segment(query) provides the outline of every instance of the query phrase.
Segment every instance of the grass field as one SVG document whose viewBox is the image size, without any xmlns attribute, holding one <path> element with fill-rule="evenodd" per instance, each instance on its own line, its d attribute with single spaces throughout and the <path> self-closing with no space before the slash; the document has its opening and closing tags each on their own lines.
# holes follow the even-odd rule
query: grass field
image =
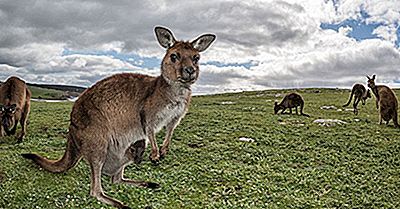
<svg viewBox="0 0 400 209">
<path fill-rule="evenodd" d="M 273 115 L 273 103 L 290 90 L 276 90 L 194 97 L 189 112 L 175 131 L 170 152 L 158 166 L 152 165 L 148 159 L 149 148 L 143 164 L 129 166 L 124 173 L 126 177 L 157 182 L 161 184 L 161 188 L 156 190 L 138 188 L 126 185 L 112 185 L 109 177 L 103 177 L 103 189 L 111 196 L 119 199 L 133 208 L 143 208 L 148 205 L 154 208 L 400 208 L 400 129 L 396 129 L 392 125 L 378 125 L 378 117 L 374 99 L 368 100 L 365 106 L 360 105 L 360 114 L 355 117 L 351 111 L 325 110 L 319 108 L 324 105 L 333 105 L 342 110 L 341 105 L 347 102 L 349 91 L 330 89 L 308 89 L 296 91 L 302 94 L 306 102 L 305 113 L 311 114 L 310 118 L 293 115 Z M 0 138 L 0 208 L 110 208 L 89 196 L 89 168 L 86 162 L 82 161 L 73 169 L 63 174 L 51 174 L 40 169 L 31 162 L 20 157 L 20 153 L 35 152 L 54 159 L 60 157 L 64 151 L 65 141 L 64 137 L 67 131 L 72 103 L 45 103 L 33 102 L 26 140 L 21 144 L 16 144 L 13 137 Z M 330 127 L 321 126 L 312 122 L 318 119 L 340 119 L 347 123 Z M 238 141 L 240 137 L 253 138 L 254 142 Z M 163 133 L 159 133 L 158 139 L 161 144 Z"/>
</svg>

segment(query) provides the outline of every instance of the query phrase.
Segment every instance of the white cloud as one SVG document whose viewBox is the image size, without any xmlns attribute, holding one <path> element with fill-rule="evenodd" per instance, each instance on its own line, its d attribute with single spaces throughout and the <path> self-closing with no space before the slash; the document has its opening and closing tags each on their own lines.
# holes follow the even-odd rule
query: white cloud
<svg viewBox="0 0 400 209">
<path fill-rule="evenodd" d="M 396 32 L 400 19 L 400 6 L 398 1 L 377 1 L 347 0 L 339 1 L 335 8 L 333 1 L 285 0 L 251 1 L 220 1 L 216 0 L 194 1 L 168 1 L 146 2 L 137 0 L 121 2 L 99 1 L 82 2 L 77 0 L 63 1 L 38 0 L 33 4 L 29 1 L 8 1 L 1 2 L 0 13 L 0 78 L 2 81 L 10 75 L 18 75 L 30 82 L 71 84 L 88 86 L 100 79 L 119 72 L 135 72 L 155 75 L 159 75 L 159 69 L 146 69 L 137 67 L 131 64 L 143 64 L 143 60 L 128 60 L 128 62 L 107 55 L 61 55 L 66 48 L 75 51 L 114 51 L 118 53 L 134 53 L 144 57 L 157 57 L 161 59 L 165 51 L 157 45 L 153 32 L 154 25 L 164 25 L 170 27 L 178 39 L 190 40 L 205 32 L 216 33 L 218 38 L 215 44 L 201 56 L 201 63 L 216 61 L 220 63 L 258 63 L 248 69 L 241 67 L 219 67 L 212 65 L 202 65 L 200 79 L 193 89 L 198 92 L 210 92 L 259 89 L 277 87 L 338 86 L 350 86 L 355 82 L 365 83 L 364 74 L 378 74 L 378 82 L 385 82 L 392 86 L 394 80 L 399 80 L 399 49 L 393 45 L 397 39 Z M 365 21 L 385 23 L 373 32 L 382 39 L 357 41 L 346 36 L 353 30 L 349 27 L 341 27 L 338 32 L 331 30 L 321 30 L 320 23 L 337 23 L 350 18 L 359 19 L 361 8 L 371 16 Z"/>
<path fill-rule="evenodd" d="M 391 25 L 386 25 L 378 26 L 373 32 L 373 34 L 375 34 L 379 37 L 383 38 L 383 39 L 388 41 L 394 44 L 398 39 L 396 33 L 397 29 L 394 24 L 389 24 Z"/>
</svg>

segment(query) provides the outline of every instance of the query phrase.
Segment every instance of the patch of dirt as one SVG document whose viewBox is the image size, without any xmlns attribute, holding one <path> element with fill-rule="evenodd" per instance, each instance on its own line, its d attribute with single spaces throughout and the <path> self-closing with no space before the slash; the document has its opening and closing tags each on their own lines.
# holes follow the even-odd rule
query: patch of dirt
<svg viewBox="0 0 400 209">
<path fill-rule="evenodd" d="M 329 127 L 337 125 L 346 124 L 347 124 L 347 122 L 337 119 L 317 119 L 313 121 L 315 123 L 320 124 L 318 125 Z"/>
<path fill-rule="evenodd" d="M 332 106 L 321 106 L 320 109 L 329 110 L 337 110 L 338 108 L 334 106 L 330 105 Z"/>
</svg>

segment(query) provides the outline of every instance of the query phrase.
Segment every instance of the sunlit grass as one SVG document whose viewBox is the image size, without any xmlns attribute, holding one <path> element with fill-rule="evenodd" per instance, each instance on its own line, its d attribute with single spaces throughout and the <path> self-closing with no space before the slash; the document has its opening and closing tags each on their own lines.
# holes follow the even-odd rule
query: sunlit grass
<svg viewBox="0 0 400 209">
<path fill-rule="evenodd" d="M 306 106 L 304 112 L 310 114 L 310 118 L 293 115 L 273 115 L 273 102 L 280 99 L 290 90 L 277 90 L 194 97 L 189 112 L 175 131 L 169 155 L 157 166 L 152 165 L 148 159 L 149 149 L 146 153 L 145 161 L 140 166 L 132 165 L 127 168 L 125 174 L 129 178 L 153 181 L 161 184 L 161 189 L 155 190 L 139 188 L 126 185 L 112 185 L 108 177 L 103 177 L 103 187 L 107 193 L 134 208 L 143 208 L 148 205 L 157 208 L 400 208 L 400 129 L 396 129 L 392 125 L 378 125 L 378 117 L 373 100 L 368 100 L 365 106 L 360 105 L 359 115 L 355 116 L 341 107 L 348 99 L 349 91 L 330 89 L 309 89 L 297 91 L 304 97 Z M 89 169 L 87 163 L 82 161 L 73 169 L 63 174 L 51 174 L 40 169 L 31 162 L 20 157 L 20 153 L 35 152 L 54 159 L 60 157 L 64 151 L 67 130 L 72 103 L 41 103 L 33 102 L 27 137 L 22 144 L 17 144 L 13 137 L 0 138 L 0 208 L 110 208 L 89 196 Z M 330 127 L 319 126 L 311 121 L 318 119 L 339 119 L 347 123 Z M 342 110 L 323 110 L 319 108 L 324 105 L 333 105 Z M 241 137 L 253 138 L 255 142 L 244 142 L 237 140 Z M 161 144 L 163 133 L 159 133 L 158 138 Z"/>
</svg>

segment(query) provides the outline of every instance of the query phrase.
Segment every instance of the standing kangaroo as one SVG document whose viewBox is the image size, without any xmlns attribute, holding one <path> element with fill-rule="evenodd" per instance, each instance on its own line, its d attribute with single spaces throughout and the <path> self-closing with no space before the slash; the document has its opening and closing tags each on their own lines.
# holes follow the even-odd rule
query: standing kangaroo
<svg viewBox="0 0 400 209">
<path fill-rule="evenodd" d="M 28 117 L 30 110 L 30 102 L 31 92 L 27 87 L 25 82 L 18 78 L 13 76 L 7 79 L 0 87 L 0 115 L 1 119 L 0 136 L 9 135 L 15 135 L 18 123 L 18 121 L 21 125 L 21 132 L 17 138 L 17 142 L 22 142 L 22 141 L 26 134 L 26 129 Z"/>
<path fill-rule="evenodd" d="M 386 121 L 386 125 L 387 124 L 389 123 L 391 119 L 393 119 L 394 127 L 399 128 L 397 112 L 398 106 L 398 102 L 394 92 L 388 87 L 383 85 L 375 85 L 375 80 L 376 76 L 374 74 L 371 79 L 369 76 L 367 76 L 368 80 L 368 86 L 372 91 L 376 98 L 376 108 L 379 109 L 379 124 L 382 124 L 382 120 Z"/>
<path fill-rule="evenodd" d="M 91 169 L 91 182 L 90 195 L 102 202 L 118 208 L 129 208 L 119 201 L 106 195 L 103 191 L 101 184 L 101 174 L 110 175 L 113 183 L 124 183 L 137 186 L 152 188 L 158 187 L 157 183 L 133 180 L 123 178 L 124 167 L 133 161 L 139 164 L 145 147 L 145 140 L 149 140 L 152 148 L 150 159 L 156 161 L 167 153 L 173 131 L 187 111 L 191 98 L 191 86 L 199 77 L 199 52 L 205 51 L 217 37 L 212 34 L 205 34 L 190 42 L 177 41 L 171 31 L 162 27 L 155 27 L 155 34 L 160 45 L 167 49 L 161 65 L 161 76 L 155 77 L 131 73 L 117 74 L 100 81 L 85 91 L 74 104 L 71 114 L 71 121 L 67 138 L 66 150 L 62 158 L 55 161 L 46 159 L 36 154 L 23 154 L 23 157 L 30 159 L 48 171 L 57 173 L 66 171 L 71 168 L 83 157 L 89 164 Z M 163 127 L 166 127 L 166 136 L 159 153 L 155 138 L 155 134 Z"/>
<path fill-rule="evenodd" d="M 342 106 L 344 107 L 348 106 L 350 104 L 354 94 L 353 110 L 355 115 L 359 114 L 358 113 L 358 111 L 357 107 L 359 102 L 361 101 L 364 106 L 367 99 L 372 97 L 369 88 L 367 91 L 363 84 L 355 84 L 352 89 L 348 102 L 344 105 Z"/>
<path fill-rule="evenodd" d="M 304 113 L 303 114 L 304 101 L 302 97 L 299 94 L 295 93 L 289 93 L 291 94 L 287 94 L 281 102 L 282 103 L 275 102 L 274 105 L 274 114 L 277 114 L 279 110 L 283 110 L 281 112 L 282 115 L 286 109 L 289 108 L 290 114 L 292 114 L 292 108 L 296 108 L 295 109 L 297 115 L 298 113 L 297 107 L 300 106 L 300 114 L 303 116 L 309 117 L 309 115 Z"/>
</svg>

